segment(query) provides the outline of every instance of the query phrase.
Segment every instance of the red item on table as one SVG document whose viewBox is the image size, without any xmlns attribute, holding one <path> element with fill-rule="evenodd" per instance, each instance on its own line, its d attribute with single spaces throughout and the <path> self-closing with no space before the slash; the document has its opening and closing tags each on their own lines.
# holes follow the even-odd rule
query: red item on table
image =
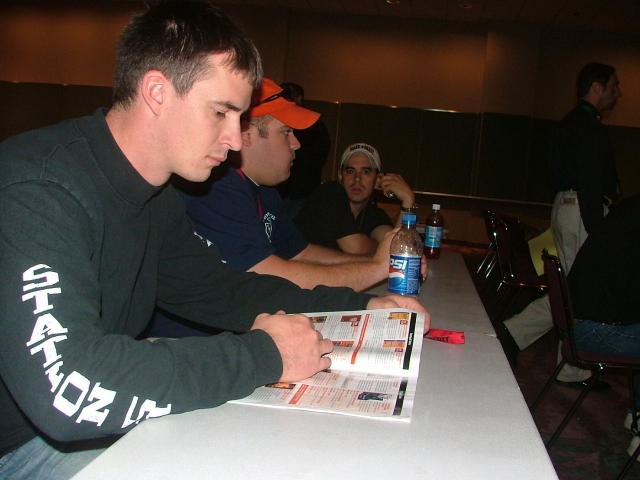
<svg viewBox="0 0 640 480">
<path fill-rule="evenodd" d="M 455 331 L 440 329 L 433 329 L 433 328 L 424 333 L 424 338 L 435 340 L 446 343 L 455 344 L 465 344 L 465 339 L 464 332 Z"/>
</svg>

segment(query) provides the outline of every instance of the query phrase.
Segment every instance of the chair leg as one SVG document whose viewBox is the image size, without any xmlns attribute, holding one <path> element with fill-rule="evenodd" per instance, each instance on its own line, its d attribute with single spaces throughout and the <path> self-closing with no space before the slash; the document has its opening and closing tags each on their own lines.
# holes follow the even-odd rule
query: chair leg
<svg viewBox="0 0 640 480">
<path fill-rule="evenodd" d="M 503 293 L 497 292 L 492 321 L 497 322 L 501 322 L 505 320 L 505 315 L 507 314 L 517 295 L 518 291 L 516 288 L 509 286 L 505 286 L 500 289 Z M 505 289 L 507 290 L 505 293 Z"/>
<path fill-rule="evenodd" d="M 492 263 L 494 255 L 492 251 L 488 250 L 484 257 L 477 268 L 474 277 L 474 282 L 476 286 L 476 289 L 480 292 L 486 288 L 486 284 L 488 283 L 490 274 L 491 273 Z"/>
<path fill-rule="evenodd" d="M 632 416 L 631 430 L 634 435 L 638 435 L 638 428 L 637 424 L 638 414 L 635 403 L 635 390 L 634 369 L 628 369 L 629 390 L 630 396 L 630 401 Z M 622 480 L 635 463 L 640 453 L 640 443 L 615 479 L 618 480 Z"/>
<path fill-rule="evenodd" d="M 591 390 L 593 386 L 600 376 L 600 371 L 594 371 L 591 377 L 587 380 L 587 384 L 578 397 L 574 402 L 569 411 L 558 426 L 553 434 L 545 445 L 549 449 L 553 445 L 573 416 Z"/>
<path fill-rule="evenodd" d="M 497 263 L 497 260 L 495 252 L 493 252 L 488 260 L 487 264 L 484 269 L 484 273 L 483 275 L 485 280 L 488 280 L 491 275 L 491 274 Z"/>
<path fill-rule="evenodd" d="M 633 454 L 625 464 L 622 470 L 616 478 L 616 480 L 622 480 L 626 475 L 631 468 L 636 462 L 637 459 L 640 454 L 640 444 L 636 448 Z"/>
<path fill-rule="evenodd" d="M 486 264 L 483 265 L 482 269 L 483 270 L 476 275 L 475 280 L 479 293 L 485 293 L 486 290 L 492 286 L 492 276 L 496 262 L 495 253 L 491 257 L 486 260 Z"/>
<path fill-rule="evenodd" d="M 494 248 L 492 243 L 487 248 L 487 250 L 482 260 L 478 266 L 476 270 L 476 275 L 480 276 L 484 274 L 490 263 L 494 255 Z"/>
<path fill-rule="evenodd" d="M 563 359 L 562 361 L 558 363 L 554 371 L 549 378 L 529 408 L 532 414 L 539 404 L 542 399 L 546 394 L 552 385 L 554 380 L 560 371 L 564 366 L 566 364 L 566 360 Z"/>
<path fill-rule="evenodd" d="M 480 296 L 485 297 L 495 291 L 499 282 L 497 269 L 495 267 L 497 262 L 496 263 L 495 255 L 490 261 L 485 271 L 486 273 L 481 277 L 476 280 L 477 289 Z"/>
<path fill-rule="evenodd" d="M 628 369 L 628 381 L 629 389 L 630 405 L 630 409 L 632 416 L 631 430 L 634 435 L 638 435 L 638 413 L 635 401 L 635 388 L 634 369 Z"/>
</svg>

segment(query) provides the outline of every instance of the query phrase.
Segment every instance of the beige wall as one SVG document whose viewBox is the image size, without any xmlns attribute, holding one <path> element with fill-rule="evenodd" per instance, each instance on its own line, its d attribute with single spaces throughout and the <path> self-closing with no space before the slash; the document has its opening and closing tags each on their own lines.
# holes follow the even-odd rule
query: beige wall
<svg viewBox="0 0 640 480">
<path fill-rule="evenodd" d="M 325 20 L 318 15 L 302 15 L 292 18 L 286 77 L 304 85 L 311 99 L 457 110 L 476 111 L 481 110 L 485 49 L 485 34 L 471 29 L 452 31 L 441 27 L 427 28 L 421 23 L 407 21 L 392 26 L 386 18 L 331 17 Z"/>
<path fill-rule="evenodd" d="M 132 13 L 128 10 L 66 10 L 14 8 L 0 13 L 0 80 L 107 86 L 111 85 L 114 66 L 114 50 L 117 37 Z"/>
<path fill-rule="evenodd" d="M 528 115 L 557 120 L 573 103 L 575 73 L 584 63 L 595 60 L 617 65 L 625 96 L 607 119 L 612 124 L 640 127 L 640 96 L 633 93 L 632 85 L 640 83 L 640 37 L 510 28 L 498 26 L 440 23 L 407 19 L 290 13 L 284 8 L 226 7 L 251 35 L 262 53 L 267 74 L 277 80 L 297 81 L 306 87 L 308 99 L 432 108 L 473 112 L 482 111 Z M 0 16 L 0 80 L 99 85 L 110 85 L 114 66 L 113 55 L 117 35 L 131 14 L 131 8 L 103 9 L 5 8 Z"/>
<path fill-rule="evenodd" d="M 482 111 L 511 114 L 532 115 L 535 108 L 536 71 L 538 66 L 539 38 L 538 31 L 496 30 L 487 32 L 486 39 L 485 75 L 484 82 Z"/>
<path fill-rule="evenodd" d="M 540 53 L 536 87 L 537 97 L 534 115 L 554 119 L 559 118 L 572 106 L 575 89 L 575 74 L 586 62 L 597 61 L 611 64 L 616 67 L 623 95 L 614 110 L 605 115 L 605 121 L 612 124 L 640 127 L 640 98 L 637 87 L 640 83 L 640 36 L 626 37 L 604 34 L 580 35 L 574 32 L 544 32 L 540 41 Z"/>
</svg>

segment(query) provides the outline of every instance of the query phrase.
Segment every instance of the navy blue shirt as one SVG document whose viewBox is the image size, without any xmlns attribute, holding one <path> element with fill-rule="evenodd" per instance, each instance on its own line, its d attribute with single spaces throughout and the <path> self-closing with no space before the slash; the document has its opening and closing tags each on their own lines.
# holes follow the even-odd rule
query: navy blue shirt
<svg viewBox="0 0 640 480">
<path fill-rule="evenodd" d="M 188 214 L 197 233 L 215 245 L 220 252 L 222 259 L 236 269 L 246 271 L 269 256 L 274 254 L 286 259 L 291 259 L 305 249 L 308 244 L 286 210 L 279 194 L 275 188 L 257 185 L 239 169 L 229 168 L 224 176 L 212 182 L 211 186 L 205 194 L 197 195 L 181 192 L 186 204 Z"/>
</svg>

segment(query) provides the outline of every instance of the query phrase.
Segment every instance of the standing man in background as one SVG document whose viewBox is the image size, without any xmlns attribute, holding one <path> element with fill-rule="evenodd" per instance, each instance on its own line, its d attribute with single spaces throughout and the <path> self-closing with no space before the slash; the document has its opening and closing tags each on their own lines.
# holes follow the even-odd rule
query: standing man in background
<svg viewBox="0 0 640 480">
<path fill-rule="evenodd" d="M 566 272 L 569 272 L 577 253 L 589 234 L 602 222 L 610 207 L 622 197 L 615 162 L 615 156 L 606 128 L 601 122 L 602 112 L 612 109 L 621 95 L 618 78 L 614 67 L 598 63 L 592 63 L 585 66 L 580 72 L 577 85 L 579 100 L 578 105 L 565 116 L 561 122 L 556 141 L 553 164 L 556 195 L 554 200 L 551 223 L 560 259 Z"/>
<path fill-rule="evenodd" d="M 577 79 L 578 104 L 560 121 L 554 140 L 553 163 L 553 179 L 556 193 L 551 214 L 551 225 L 559 258 L 565 270 L 569 274 L 576 255 L 589 234 L 597 228 L 612 207 L 622 196 L 615 163 L 615 156 L 606 128 L 601 122 L 601 113 L 613 108 L 621 94 L 615 67 L 599 63 L 590 63 L 582 68 Z M 548 299 L 546 295 L 529 304 L 523 311 L 504 322 L 509 332 L 521 350 L 530 345 L 553 327 Z M 559 374 L 557 380 L 562 383 L 580 384 L 590 376 L 591 372 L 567 365 Z M 601 381 L 601 387 L 606 388 L 606 384 Z"/>
</svg>

